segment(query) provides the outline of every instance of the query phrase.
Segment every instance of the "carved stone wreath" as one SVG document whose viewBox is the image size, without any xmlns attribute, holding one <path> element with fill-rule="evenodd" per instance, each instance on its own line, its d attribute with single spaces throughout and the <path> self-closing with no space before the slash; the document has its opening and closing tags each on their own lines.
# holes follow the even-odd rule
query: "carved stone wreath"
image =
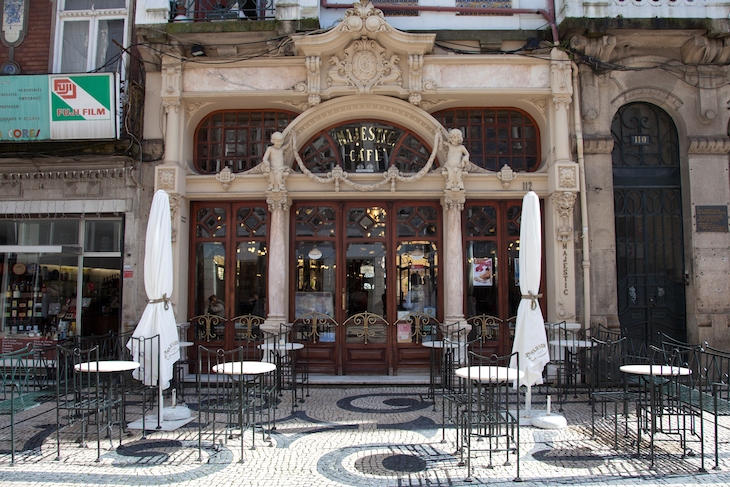
<svg viewBox="0 0 730 487">
<path fill-rule="evenodd" d="M 334 55 L 329 59 L 332 66 L 328 71 L 327 86 L 355 86 L 360 94 L 368 94 L 372 92 L 372 88 L 377 85 L 393 85 L 402 86 L 402 71 L 398 65 L 400 60 L 398 56 L 388 51 L 376 41 L 364 36 L 360 39 L 352 42 L 343 52 L 340 56 Z"/>
</svg>

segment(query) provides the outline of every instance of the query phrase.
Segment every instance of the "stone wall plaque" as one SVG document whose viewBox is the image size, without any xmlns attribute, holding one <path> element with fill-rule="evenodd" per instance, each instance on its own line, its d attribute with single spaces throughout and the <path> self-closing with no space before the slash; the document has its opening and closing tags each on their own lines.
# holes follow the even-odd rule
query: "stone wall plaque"
<svg viewBox="0 0 730 487">
<path fill-rule="evenodd" d="M 705 232 L 728 233 L 728 210 L 726 205 L 718 205 L 716 206 L 696 206 L 695 210 L 696 222 L 696 232 Z"/>
</svg>

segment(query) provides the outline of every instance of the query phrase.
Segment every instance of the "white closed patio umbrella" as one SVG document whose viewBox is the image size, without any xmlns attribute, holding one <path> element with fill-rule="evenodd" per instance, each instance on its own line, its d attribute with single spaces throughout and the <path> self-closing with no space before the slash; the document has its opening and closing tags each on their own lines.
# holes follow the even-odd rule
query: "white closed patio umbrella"
<svg viewBox="0 0 730 487">
<path fill-rule="evenodd" d="M 542 373 L 550 359 L 544 321 L 538 300 L 541 296 L 539 289 L 541 277 L 541 229 L 539 200 L 537 194 L 531 191 L 523 197 L 520 231 L 519 266 L 519 282 L 521 298 L 517 314 L 515 334 L 512 351 L 519 353 L 519 367 L 524 373 L 524 379 L 519 382 L 527 386 L 525 401 L 525 414 L 529 417 L 531 413 L 531 386 L 543 384 Z"/>
<path fill-rule="evenodd" d="M 160 335 L 159 349 L 146 354 L 141 350 L 135 350 L 134 341 L 130 341 L 127 345 L 136 361 L 143 362 L 142 372 L 137 371 L 136 379 L 142 381 L 144 385 L 151 386 L 157 385 L 159 390 L 158 423 L 162 424 L 163 414 L 163 402 L 162 391 L 169 388 L 173 375 L 174 363 L 180 359 L 179 341 L 176 322 L 170 298 L 173 290 L 173 273 L 171 231 L 171 214 L 168 194 L 163 190 L 158 190 L 155 194 L 152 202 L 146 234 L 144 265 L 144 280 L 148 303 L 140 320 L 133 334 L 134 338 L 148 338 Z"/>
</svg>

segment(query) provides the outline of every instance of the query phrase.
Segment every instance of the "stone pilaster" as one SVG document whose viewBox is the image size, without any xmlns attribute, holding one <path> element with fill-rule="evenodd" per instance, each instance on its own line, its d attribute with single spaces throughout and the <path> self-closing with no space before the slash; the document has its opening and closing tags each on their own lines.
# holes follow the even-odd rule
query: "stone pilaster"
<svg viewBox="0 0 730 487">
<path fill-rule="evenodd" d="M 165 149 L 164 160 L 165 164 L 180 164 L 181 125 L 182 121 L 181 98 L 182 72 L 182 68 L 180 60 L 171 56 L 163 56 L 161 72 L 162 76 L 162 105 L 165 111 Z"/>
<path fill-rule="evenodd" d="M 270 214 L 270 234 L 268 264 L 268 313 L 264 327 L 271 331 L 278 331 L 280 324 L 287 321 L 288 298 L 287 277 L 287 264 L 288 260 L 286 251 L 287 245 L 286 216 L 291 204 L 286 191 L 267 192 L 267 203 Z"/>
<path fill-rule="evenodd" d="M 464 323 L 464 273 L 462 231 L 462 213 L 465 201 L 465 190 L 445 190 L 442 201 L 444 229 L 444 244 L 441 272 L 443 272 L 444 292 L 444 323 L 451 324 L 458 322 Z"/>
</svg>

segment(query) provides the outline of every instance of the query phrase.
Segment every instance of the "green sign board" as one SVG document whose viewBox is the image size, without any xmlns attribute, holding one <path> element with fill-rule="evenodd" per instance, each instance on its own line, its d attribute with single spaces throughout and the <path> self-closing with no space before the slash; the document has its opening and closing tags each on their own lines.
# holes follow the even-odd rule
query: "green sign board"
<svg viewBox="0 0 730 487">
<path fill-rule="evenodd" d="M 48 111 L 49 101 L 48 76 L 2 76 L 0 80 L 0 142 L 15 141 L 26 141 L 47 140 L 51 138 Z"/>
<path fill-rule="evenodd" d="M 116 138 L 116 81 L 114 75 L 109 73 L 96 74 L 20 76 L 0 77 L 0 141 L 25 141 Z"/>
</svg>

